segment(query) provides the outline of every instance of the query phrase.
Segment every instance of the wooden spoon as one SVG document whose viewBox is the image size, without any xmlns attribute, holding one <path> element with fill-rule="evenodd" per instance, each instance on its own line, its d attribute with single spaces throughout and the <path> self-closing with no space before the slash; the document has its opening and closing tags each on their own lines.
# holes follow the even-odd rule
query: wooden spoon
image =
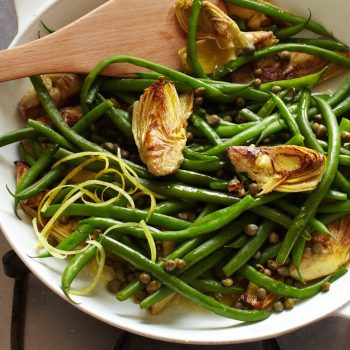
<svg viewBox="0 0 350 350">
<path fill-rule="evenodd" d="M 147 59 L 174 69 L 180 69 L 180 63 L 177 53 L 178 49 L 186 45 L 186 37 L 177 23 L 173 7 L 175 0 L 111 0 L 74 22 L 50 35 L 26 44 L 8 50 L 0 51 L 0 82 L 38 74 L 66 72 L 77 73 L 87 73 L 102 59 L 110 55 L 125 54 Z M 140 68 L 125 64 L 110 66 L 103 74 L 108 75 L 113 75 L 129 73 L 142 70 Z"/>
</svg>

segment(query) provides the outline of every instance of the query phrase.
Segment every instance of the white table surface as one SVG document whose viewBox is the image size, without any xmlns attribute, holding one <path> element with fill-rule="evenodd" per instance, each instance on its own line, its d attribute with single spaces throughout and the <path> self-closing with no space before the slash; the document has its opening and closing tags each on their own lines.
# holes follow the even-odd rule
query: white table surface
<svg viewBox="0 0 350 350">
<path fill-rule="evenodd" d="M 28 283 L 27 304 L 25 327 L 25 341 L 24 346 L 25 350 L 94 350 L 99 349 L 112 350 L 118 338 L 120 331 L 93 318 L 84 314 L 54 294 L 39 282 L 34 276 L 30 275 Z M 350 322 L 339 318 L 330 318 L 293 333 L 277 338 L 282 350 L 292 350 L 296 349 L 311 350 L 334 350 L 350 349 Z M 0 350 L 10 350 L 10 327 L 13 285 L 13 280 L 5 276 L 0 265 Z M 203 349 L 262 350 L 261 344 L 257 343 L 211 347 L 203 346 L 178 345 L 155 341 L 137 336 L 131 336 L 125 349 L 134 350 L 163 349 L 186 350 Z M 11 0 L 0 0 L 0 49 L 6 48 L 16 32 L 16 19 Z M 0 258 L 11 249 L 0 231 Z"/>
</svg>

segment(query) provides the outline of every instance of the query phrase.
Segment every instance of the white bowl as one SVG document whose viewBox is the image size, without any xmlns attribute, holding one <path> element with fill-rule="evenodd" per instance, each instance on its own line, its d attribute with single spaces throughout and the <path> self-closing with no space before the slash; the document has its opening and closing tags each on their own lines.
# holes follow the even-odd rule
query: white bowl
<svg viewBox="0 0 350 350">
<path fill-rule="evenodd" d="M 289 332 L 330 315 L 340 315 L 350 318 L 350 308 L 336 311 L 350 300 L 348 289 L 350 284 L 350 273 L 333 283 L 329 293 L 324 293 L 298 304 L 293 310 L 274 315 L 262 322 L 250 324 L 244 324 L 212 314 L 185 301 L 179 301 L 174 303 L 158 316 L 151 316 L 145 311 L 140 311 L 138 306 L 130 301 L 120 303 L 101 286 L 90 296 L 77 298 L 79 309 L 111 325 L 145 336 L 172 342 L 203 344 L 220 344 L 246 342 L 273 337 Z M 60 276 L 66 262 L 50 259 L 38 261 L 31 258 L 36 252 L 37 243 L 29 220 L 18 221 L 13 212 L 13 200 L 6 190 L 5 185 L 15 188 L 13 161 L 18 158 L 17 145 L 10 145 L 0 149 L 0 175 L 2 192 L 0 216 L 1 229 L 12 247 L 34 274 L 56 293 L 65 298 L 60 289 Z M 19 33 L 12 44 L 14 45 L 35 39 L 38 32 L 40 18 L 52 28 L 58 28 L 82 15 L 105 1 L 101 0 L 45 0 L 15 0 L 19 21 Z M 296 13 L 308 16 L 308 7 L 312 12 L 312 18 L 319 20 L 336 34 L 338 38 L 350 44 L 350 27 L 348 23 L 348 0 L 336 0 L 332 3 L 316 0 L 298 1 L 281 1 L 277 3 Z M 16 111 L 17 103 L 29 84 L 28 78 L 0 84 L 0 134 L 22 127 L 22 123 Z M 333 82 L 333 86 L 326 87 L 332 88 L 340 82 Z"/>
</svg>

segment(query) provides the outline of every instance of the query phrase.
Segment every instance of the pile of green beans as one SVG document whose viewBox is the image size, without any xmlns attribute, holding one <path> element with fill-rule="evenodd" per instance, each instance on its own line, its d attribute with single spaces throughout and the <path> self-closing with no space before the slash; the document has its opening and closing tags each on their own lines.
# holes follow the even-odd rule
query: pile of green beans
<svg viewBox="0 0 350 350">
<path fill-rule="evenodd" d="M 111 265 L 121 261 L 127 271 L 132 271 L 132 278 L 117 280 L 118 290 L 113 291 L 119 301 L 137 299 L 141 308 L 156 308 L 178 294 L 219 315 L 246 322 L 260 321 L 268 318 L 271 312 L 255 309 L 244 296 L 254 284 L 275 302 L 286 298 L 303 299 L 315 295 L 347 271 L 344 267 L 319 280 L 298 288 L 299 283 L 303 281 L 302 261 L 305 248 L 312 248 L 313 235 L 322 234 L 337 239 L 328 224 L 350 213 L 350 180 L 350 120 L 346 117 L 350 107 L 350 81 L 349 77 L 332 95 L 311 92 L 326 70 L 298 78 L 268 82 L 259 85 L 231 83 L 228 78 L 230 73 L 251 62 L 284 51 L 308 53 L 350 68 L 350 60 L 334 51 L 349 51 L 346 45 L 335 40 L 323 26 L 308 18 L 303 18 L 265 3 L 253 0 L 225 0 L 225 2 L 262 12 L 278 22 L 272 26 L 281 43 L 247 53 L 220 67 L 210 76 L 205 73 L 198 59 L 196 42 L 198 22 L 203 4 L 202 0 L 194 0 L 189 16 L 187 53 L 193 76 L 179 72 L 144 59 L 124 55 L 106 57 L 85 77 L 79 100 L 85 115 L 72 126 L 68 125 L 55 105 L 41 77 L 33 75 L 30 79 L 50 123 L 29 117 L 24 128 L 0 136 L 0 147 L 20 141 L 19 155 L 28 167 L 13 192 L 16 214 L 19 202 L 25 207 L 31 202 L 38 203 L 47 191 L 55 189 L 70 170 L 80 166 L 90 157 L 72 158 L 76 152 L 90 152 L 121 157 L 124 165 L 113 159 L 109 159 L 108 173 L 102 175 L 98 184 L 89 184 L 83 197 L 61 209 L 74 185 L 58 190 L 55 199 L 41 211 L 40 216 L 44 222 L 60 213 L 59 227 L 63 221 L 74 222 L 69 233 L 57 242 L 56 250 L 62 253 L 75 252 L 92 239 L 97 242 L 78 252 L 68 263 L 62 274 L 61 288 L 68 297 L 74 280 L 82 269 L 98 256 L 98 248 L 106 250 Z M 193 91 L 195 107 L 188 120 L 186 144 L 181 165 L 173 174 L 161 178 L 153 176 L 140 161 L 132 130 L 132 105 L 146 89 L 160 79 L 173 82 L 179 94 Z M 307 147 L 327 156 L 322 178 L 312 192 L 285 193 L 275 192 L 259 196 L 256 183 L 245 174 L 237 172 L 227 157 L 227 148 L 251 144 L 268 146 L 283 145 Z M 110 64 L 129 63 L 150 71 L 137 73 L 135 78 L 107 78 L 100 75 Z M 147 196 L 135 194 L 135 209 L 128 204 L 127 196 L 113 200 L 117 196 L 111 187 L 101 185 L 102 180 L 114 186 L 121 186 L 132 195 L 135 184 L 152 192 L 158 200 L 155 208 Z M 83 176 L 91 176 L 108 167 L 102 159 L 85 166 Z M 323 38 L 307 39 L 295 37 L 304 29 L 319 34 Z M 86 191 L 108 201 L 105 205 L 89 202 Z M 122 174 L 126 167 L 138 177 L 134 182 Z M 52 257 L 53 251 L 41 251 L 36 259 Z M 299 274 L 299 282 L 288 274 L 293 267 Z M 243 191 L 229 191 L 237 182 L 243 187 Z M 230 306 L 219 301 L 225 296 L 231 298 Z M 72 159 L 59 165 L 54 163 L 66 157 Z M 140 225 L 145 222 L 149 232 Z M 287 24 L 279 28 L 281 20 Z M 243 19 L 239 25 L 246 27 Z"/>
</svg>

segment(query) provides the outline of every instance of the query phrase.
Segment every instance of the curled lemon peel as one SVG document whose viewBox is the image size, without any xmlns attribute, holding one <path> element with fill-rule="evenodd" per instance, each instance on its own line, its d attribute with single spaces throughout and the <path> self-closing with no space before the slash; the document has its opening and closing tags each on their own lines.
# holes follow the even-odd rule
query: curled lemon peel
<svg viewBox="0 0 350 350">
<path fill-rule="evenodd" d="M 151 260 L 152 262 L 156 262 L 156 247 L 154 239 L 145 221 L 143 220 L 141 220 L 139 225 L 143 230 L 149 246 L 151 255 Z"/>
<path fill-rule="evenodd" d="M 96 255 L 96 261 L 98 265 L 97 271 L 94 276 L 93 280 L 91 282 L 88 286 L 84 288 L 79 290 L 71 289 L 67 292 L 70 294 L 81 296 L 83 296 L 89 294 L 97 285 L 103 273 L 103 271 L 105 264 L 106 253 L 102 245 L 98 242 L 94 240 L 90 240 L 86 242 L 90 245 L 94 245 L 97 249 L 98 251 Z"/>
</svg>

